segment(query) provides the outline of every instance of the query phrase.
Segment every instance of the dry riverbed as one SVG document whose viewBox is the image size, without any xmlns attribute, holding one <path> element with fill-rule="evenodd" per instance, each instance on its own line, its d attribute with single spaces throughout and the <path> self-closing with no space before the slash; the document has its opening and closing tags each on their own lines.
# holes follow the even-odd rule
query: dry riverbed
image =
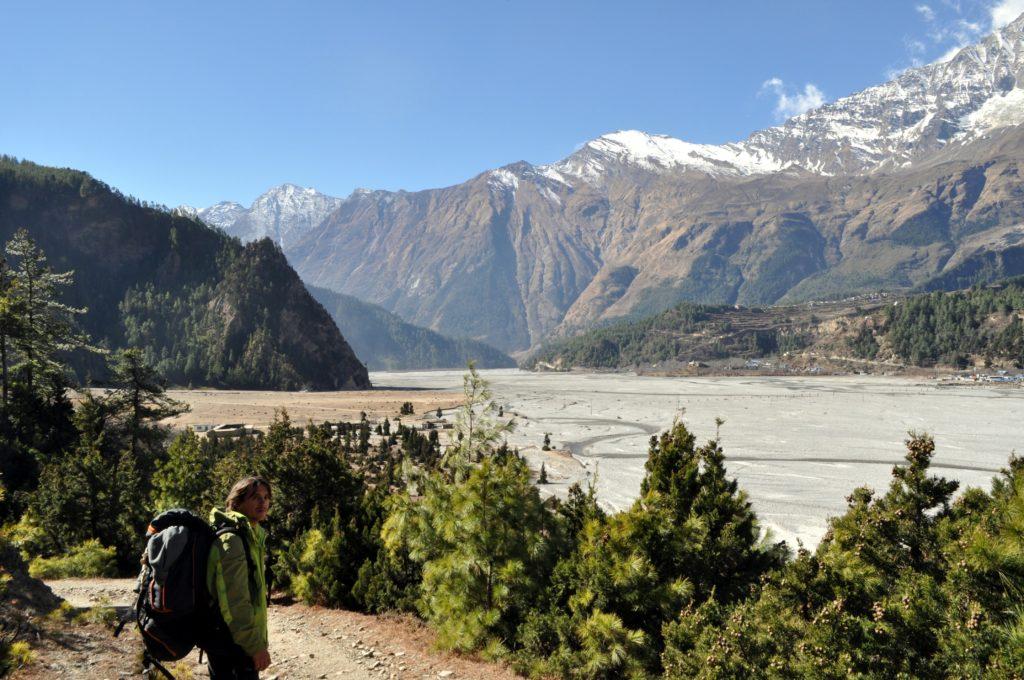
<svg viewBox="0 0 1024 680">
<path fill-rule="evenodd" d="M 526 451 L 541 444 L 547 432 L 554 448 L 571 451 L 579 466 L 565 465 L 542 491 L 561 495 L 574 478 L 595 479 L 598 497 L 611 511 L 628 507 L 638 495 L 651 436 L 664 430 L 680 417 L 701 441 L 720 434 L 729 471 L 748 493 L 763 525 L 794 546 L 798 539 L 811 548 L 817 544 L 830 517 L 844 513 L 849 492 L 863 484 L 883 493 L 890 483 L 892 466 L 903 463 L 908 430 L 931 433 L 937 443 L 932 472 L 959 481 L 961 485 L 986 488 L 1024 438 L 1024 389 L 986 384 L 968 390 L 941 386 L 939 381 L 876 376 L 651 377 L 626 374 L 531 373 L 512 370 L 484 370 L 480 374 L 491 382 L 494 398 L 518 424 L 508 443 Z M 372 373 L 375 384 L 451 390 L 462 384 L 460 372 Z"/>
</svg>

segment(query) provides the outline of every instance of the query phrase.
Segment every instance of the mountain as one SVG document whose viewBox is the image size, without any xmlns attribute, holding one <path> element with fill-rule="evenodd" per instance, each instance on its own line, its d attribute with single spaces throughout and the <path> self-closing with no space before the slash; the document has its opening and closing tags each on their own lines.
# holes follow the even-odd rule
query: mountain
<svg viewBox="0 0 1024 680">
<path fill-rule="evenodd" d="M 464 368 L 471 359 L 480 368 L 516 368 L 516 362 L 506 354 L 486 344 L 470 340 L 450 338 L 430 330 L 410 324 L 379 306 L 363 302 L 353 297 L 309 285 L 309 292 L 329 313 L 356 353 L 370 370 L 391 370 Z"/>
<path fill-rule="evenodd" d="M 180 211 L 169 213 L 140 204 L 82 172 L 41 166 L 0 156 L 0 238 L 6 243 L 18 228 L 26 228 L 57 271 L 74 270 L 74 283 L 64 301 L 89 310 L 80 321 L 95 343 L 108 348 L 137 347 L 174 383 L 244 388 L 293 389 L 369 388 L 367 373 L 323 307 L 312 298 L 277 246 L 265 239 L 244 245 Z M 103 359 L 92 355 L 73 358 L 80 376 L 103 377 Z"/>
<path fill-rule="evenodd" d="M 1024 272 L 1024 191 L 1020 176 L 1024 147 L 1024 21 L 1023 17 L 944 62 L 906 71 L 892 81 L 833 102 L 732 144 L 702 145 L 636 131 L 620 131 L 592 140 L 564 160 L 541 166 L 520 162 L 486 172 L 456 186 L 417 192 L 360 191 L 341 202 L 331 214 L 284 247 L 289 259 L 305 281 L 378 304 L 412 323 L 483 341 L 507 351 L 519 350 L 620 317 L 639 317 L 668 308 L 680 301 L 760 305 L 849 295 L 867 291 L 956 287 Z"/>
<path fill-rule="evenodd" d="M 222 202 L 208 208 L 195 211 L 195 216 L 207 223 L 222 229 L 229 235 L 248 241 L 269 238 L 283 248 L 287 248 L 304 233 L 317 225 L 342 203 L 342 199 L 331 197 L 310 188 L 305 188 L 286 183 L 267 191 L 256 199 L 248 209 L 235 202 Z"/>
</svg>

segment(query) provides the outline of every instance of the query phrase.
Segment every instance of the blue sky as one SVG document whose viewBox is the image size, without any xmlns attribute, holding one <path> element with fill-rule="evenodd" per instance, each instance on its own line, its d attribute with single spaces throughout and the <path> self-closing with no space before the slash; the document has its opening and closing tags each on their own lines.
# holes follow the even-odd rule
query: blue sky
<svg viewBox="0 0 1024 680">
<path fill-rule="evenodd" d="M 711 144 L 738 139 L 810 104 L 831 100 L 881 82 L 902 68 L 935 60 L 956 45 L 972 41 L 1010 14 L 1024 12 L 1024 0 L 703 2 L 508 0 L 385 2 L 219 0 L 54 2 L 43 0 L 4 0 L 0 16 L 0 151 L 42 163 L 80 168 L 145 201 L 202 206 L 229 199 L 247 204 L 270 186 L 289 181 L 344 197 L 356 187 L 415 190 L 458 183 L 484 170 L 520 160 L 542 163 L 561 159 L 586 140 L 617 129 L 638 129 Z"/>
</svg>

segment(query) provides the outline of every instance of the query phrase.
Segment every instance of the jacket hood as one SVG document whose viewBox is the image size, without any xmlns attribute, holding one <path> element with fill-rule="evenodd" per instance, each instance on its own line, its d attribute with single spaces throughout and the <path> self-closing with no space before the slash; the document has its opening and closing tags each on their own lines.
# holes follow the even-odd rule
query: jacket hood
<svg viewBox="0 0 1024 680">
<path fill-rule="evenodd" d="M 230 525 L 239 528 L 252 528 L 246 516 L 239 512 L 232 510 L 223 510 L 215 507 L 210 514 L 209 520 L 212 525 L 216 527 L 226 525 Z"/>
<path fill-rule="evenodd" d="M 241 531 L 245 531 L 253 538 L 262 543 L 265 539 L 266 533 L 264 529 L 256 524 L 252 524 L 245 515 L 237 511 L 214 508 L 210 514 L 209 521 L 212 526 L 216 528 L 220 528 L 226 526 L 232 526 Z"/>
</svg>

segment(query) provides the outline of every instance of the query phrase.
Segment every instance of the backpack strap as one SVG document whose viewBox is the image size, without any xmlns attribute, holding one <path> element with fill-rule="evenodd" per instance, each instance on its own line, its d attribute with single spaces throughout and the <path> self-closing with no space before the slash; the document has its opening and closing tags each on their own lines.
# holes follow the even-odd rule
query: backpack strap
<svg viewBox="0 0 1024 680">
<path fill-rule="evenodd" d="M 249 541 L 247 532 L 242 531 L 237 527 L 228 525 L 218 529 L 215 534 L 217 538 L 227 534 L 233 534 L 239 536 L 242 542 L 248 570 L 249 582 L 250 598 L 255 600 L 255 573 L 254 563 L 251 554 Z"/>
<path fill-rule="evenodd" d="M 153 677 L 155 675 L 155 671 L 159 670 L 164 676 L 170 680 L 175 680 L 175 676 L 165 667 L 148 653 L 148 651 L 143 651 L 143 676 L 147 678 Z"/>
</svg>

